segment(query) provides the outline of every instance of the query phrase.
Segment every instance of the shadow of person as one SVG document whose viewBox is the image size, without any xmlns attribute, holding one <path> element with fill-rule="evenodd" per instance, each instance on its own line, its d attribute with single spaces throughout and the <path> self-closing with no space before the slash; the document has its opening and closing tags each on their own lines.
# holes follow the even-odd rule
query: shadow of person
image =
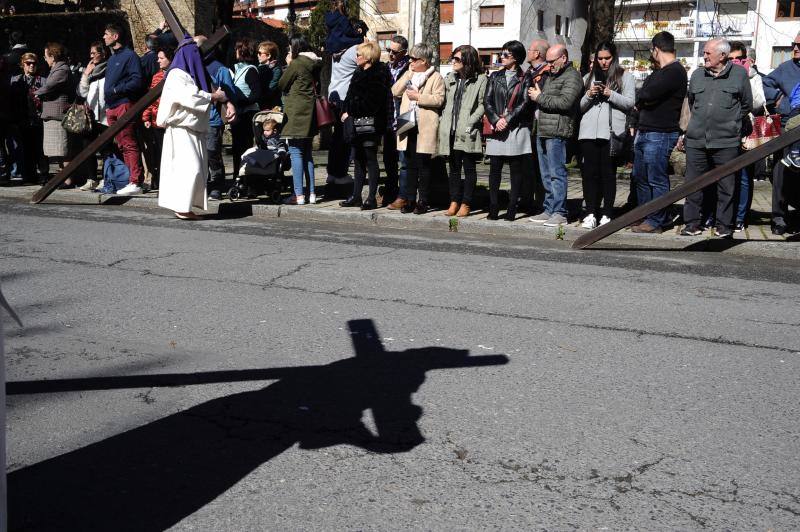
<svg viewBox="0 0 800 532">
<path fill-rule="evenodd" d="M 303 449 L 315 449 L 347 443 L 377 453 L 404 453 L 425 441 L 417 425 L 423 409 L 411 402 L 411 395 L 419 389 L 428 370 L 501 364 L 509 360 L 504 356 L 469 357 L 469 351 L 432 347 L 395 352 L 384 351 L 371 320 L 349 321 L 356 356 L 323 366 L 287 368 L 282 379 L 262 389 L 219 398 L 65 454 L 19 470 L 9 474 L 9 530 L 163 530 L 179 522 L 225 492 L 251 472 L 296 443 Z M 371 410 L 377 431 L 374 435 L 361 420 L 365 410 Z"/>
</svg>

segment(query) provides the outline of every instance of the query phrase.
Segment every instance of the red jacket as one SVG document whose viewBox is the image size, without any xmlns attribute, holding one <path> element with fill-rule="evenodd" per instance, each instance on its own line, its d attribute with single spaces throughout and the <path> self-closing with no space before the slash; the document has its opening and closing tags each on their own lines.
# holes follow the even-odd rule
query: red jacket
<svg viewBox="0 0 800 532">
<path fill-rule="evenodd" d="M 149 121 L 153 127 L 156 127 L 156 120 L 160 99 L 160 98 L 145 109 L 142 115 L 142 121 L 147 122 Z M 160 70 L 154 74 L 151 82 L 150 89 L 154 88 L 157 85 L 164 79 L 166 73 L 162 70 Z"/>
</svg>

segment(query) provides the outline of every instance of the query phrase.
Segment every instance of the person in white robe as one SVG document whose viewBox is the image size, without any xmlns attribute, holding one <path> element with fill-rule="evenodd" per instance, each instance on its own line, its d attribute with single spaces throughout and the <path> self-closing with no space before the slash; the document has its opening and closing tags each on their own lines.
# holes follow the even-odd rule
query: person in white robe
<svg viewBox="0 0 800 532">
<path fill-rule="evenodd" d="M 225 94 L 219 87 L 212 92 L 202 89 L 201 85 L 211 88 L 196 45 L 191 39 L 185 39 L 177 51 L 171 68 L 167 74 L 156 119 L 157 125 L 165 128 L 161 162 L 161 177 L 158 201 L 159 206 L 172 210 L 179 219 L 198 219 L 192 208 L 207 210 L 206 180 L 208 169 L 208 157 L 205 142 L 209 124 L 211 106 L 228 100 Z M 179 53 L 183 60 L 178 61 Z"/>
</svg>

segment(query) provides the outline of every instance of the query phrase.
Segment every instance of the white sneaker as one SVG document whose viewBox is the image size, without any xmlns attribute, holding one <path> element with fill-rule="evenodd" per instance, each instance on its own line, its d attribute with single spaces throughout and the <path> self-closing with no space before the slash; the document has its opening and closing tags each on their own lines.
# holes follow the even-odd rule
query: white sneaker
<svg viewBox="0 0 800 532">
<path fill-rule="evenodd" d="M 99 181 L 92 179 L 87 179 L 86 183 L 83 186 L 79 187 L 79 190 L 84 191 L 91 191 L 97 188 L 98 188 Z"/>
<path fill-rule="evenodd" d="M 308 199 L 308 204 L 316 204 L 317 200 L 315 193 L 310 193 Z"/>
<path fill-rule="evenodd" d="M 595 216 L 592 214 L 588 214 L 582 221 L 581 227 L 587 229 L 593 229 L 597 226 L 597 222 Z"/>
<path fill-rule="evenodd" d="M 539 214 L 534 216 L 530 218 L 529 219 L 530 222 L 537 223 L 543 223 L 549 220 L 550 216 L 546 213 L 541 213 Z"/>
<path fill-rule="evenodd" d="M 600 220 L 599 225 L 601 226 L 606 224 L 610 222 L 612 220 L 607 216 L 603 215 Z"/>
<path fill-rule="evenodd" d="M 141 187 L 133 183 L 129 183 L 128 185 L 121 189 L 116 192 L 117 195 L 126 196 L 130 196 L 135 195 L 142 194 L 143 191 Z"/>
</svg>

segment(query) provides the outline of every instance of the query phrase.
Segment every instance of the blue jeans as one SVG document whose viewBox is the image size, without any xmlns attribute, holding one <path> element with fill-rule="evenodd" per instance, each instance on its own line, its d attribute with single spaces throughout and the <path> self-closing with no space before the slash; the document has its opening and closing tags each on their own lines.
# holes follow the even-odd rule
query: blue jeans
<svg viewBox="0 0 800 532">
<path fill-rule="evenodd" d="M 566 202 L 567 197 L 568 173 L 566 167 L 566 139 L 556 138 L 537 138 L 536 146 L 542 182 L 545 193 L 543 206 L 545 214 L 552 215 L 557 213 L 567 217 Z"/>
<path fill-rule="evenodd" d="M 304 196 L 303 183 L 304 174 L 308 181 L 309 194 L 315 194 L 315 182 L 314 165 L 312 157 L 312 138 L 298 138 L 294 139 L 288 139 L 288 150 L 290 155 L 292 166 L 294 196 Z"/>
<path fill-rule="evenodd" d="M 639 132 L 634 142 L 634 162 L 633 177 L 636 183 L 638 205 L 643 205 L 669 192 L 670 184 L 668 172 L 669 157 L 676 144 L 678 137 L 678 132 Z M 649 215 L 644 221 L 653 227 L 663 227 L 666 222 L 666 210 L 663 209 Z"/>
<path fill-rule="evenodd" d="M 740 180 L 738 205 L 736 217 L 736 224 L 744 223 L 752 201 L 752 190 L 753 176 L 755 172 L 755 165 L 750 165 L 741 170 L 740 175 Z"/>
</svg>

